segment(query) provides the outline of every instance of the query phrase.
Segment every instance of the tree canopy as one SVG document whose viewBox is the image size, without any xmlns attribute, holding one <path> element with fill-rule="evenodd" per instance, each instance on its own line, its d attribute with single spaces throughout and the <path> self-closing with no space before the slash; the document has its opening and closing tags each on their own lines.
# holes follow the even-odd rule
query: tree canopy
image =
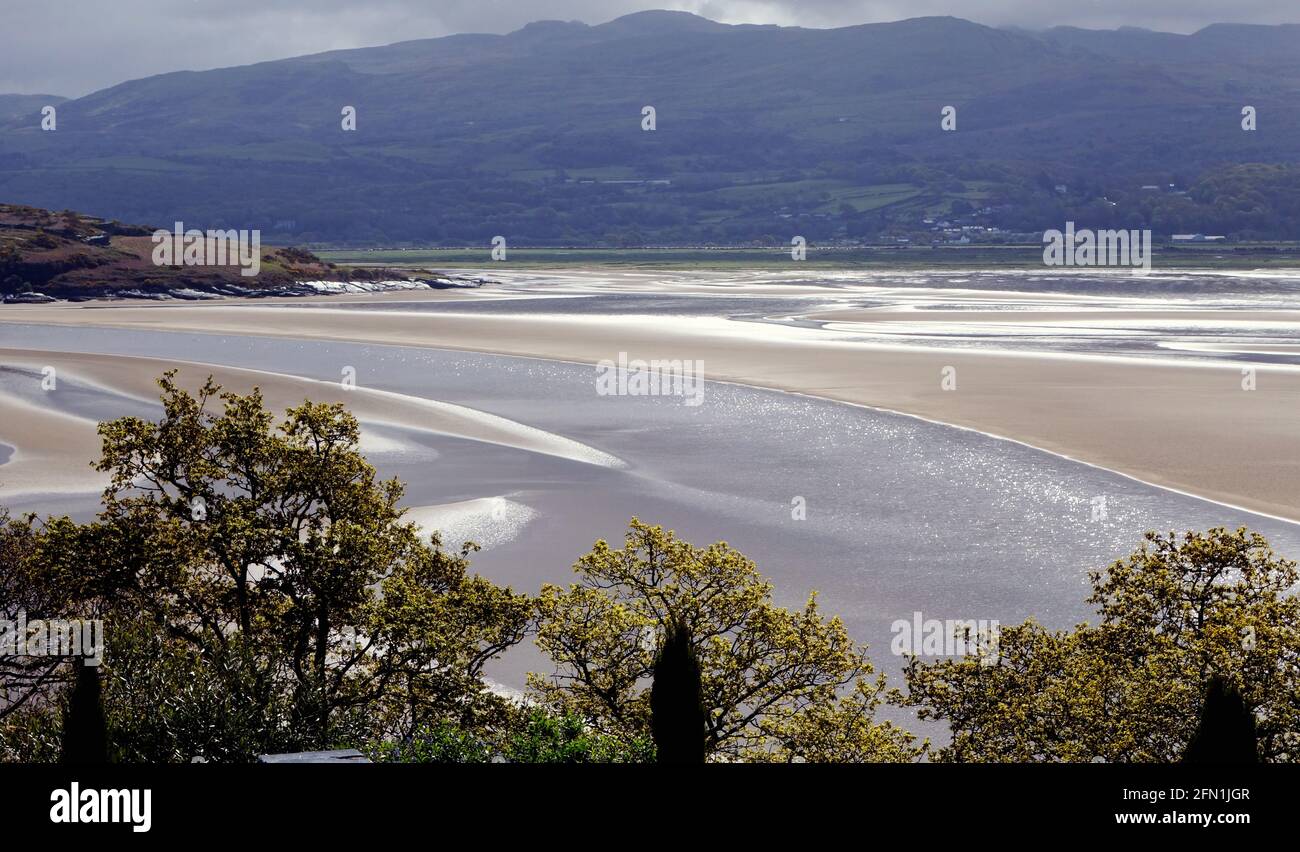
<svg viewBox="0 0 1300 852">
<path fill-rule="evenodd" d="M 573 565 L 577 581 L 529 597 L 470 572 L 471 542 L 451 551 L 404 518 L 401 482 L 381 479 L 359 451 L 360 425 L 342 406 L 305 402 L 276 417 L 257 393 L 225 393 L 210 380 L 190 394 L 168 374 L 159 380 L 163 413 L 157 423 L 130 416 L 100 425 L 104 451 L 96 466 L 111 478 L 94 520 L 0 516 L 0 620 L 22 615 L 103 620 L 107 633 L 102 675 L 75 670 L 73 657 L 24 654 L 0 643 L 0 760 L 52 761 L 76 753 L 100 753 L 101 730 L 116 761 L 252 760 L 259 754 L 356 745 L 379 759 L 436 762 L 699 762 L 727 762 L 1088 761 L 1133 762 L 1296 761 L 1300 722 L 1300 570 L 1247 529 L 1147 535 L 1140 550 L 1089 576 L 1097 622 L 1051 631 L 1033 620 L 1001 629 L 994 647 L 974 656 L 906 662 L 903 689 L 891 689 L 838 617 L 823 615 L 814 592 L 799 608 L 783 608 L 753 561 L 723 541 L 700 547 L 633 517 L 620 548 L 601 539 Z M 522 700 L 493 687 L 483 675 L 488 663 L 530 636 L 554 667 L 529 676 Z M 886 701 L 949 727 L 951 734 L 937 749 L 878 715 Z M 68 738 L 69 719 L 93 721 L 94 750 Z"/>
<path fill-rule="evenodd" d="M 541 704 L 584 719 L 600 732 L 626 738 L 645 737 L 651 732 L 650 682 L 658 649 L 669 626 L 681 625 L 688 631 L 701 669 L 706 751 L 711 760 L 911 760 L 923 751 L 910 734 L 873 717 L 885 693 L 883 676 L 876 676 L 864 648 L 852 640 L 840 619 L 823 617 L 813 596 L 801 610 L 789 611 L 773 604 L 771 584 L 760 576 L 753 562 L 721 541 L 701 549 L 679 539 L 670 531 L 633 519 L 620 550 L 601 540 L 574 565 L 580 580 L 567 588 L 545 585 L 540 595 L 537 643 L 556 665 L 551 676 L 530 675 L 531 693 Z"/>
<path fill-rule="evenodd" d="M 1148 533 L 1143 548 L 1090 577 L 1098 624 L 1082 624 L 1070 631 L 1048 631 L 1032 620 L 1000 631 L 995 665 L 972 658 L 927 663 L 914 658 L 905 669 L 907 692 L 895 697 L 925 719 L 946 720 L 952 728 L 952 741 L 935 752 L 935 759 L 950 761 L 1056 761 L 1177 762 L 1197 731 L 1207 686 L 1215 677 L 1236 690 L 1256 720 L 1260 760 L 1295 762 L 1300 733 L 1300 603 L 1291 591 L 1300 578 L 1295 563 L 1276 556 L 1259 534 L 1218 528 L 1181 535 Z"/>
<path fill-rule="evenodd" d="M 459 553 L 445 551 L 436 536 L 424 540 L 398 504 L 404 490 L 397 480 L 381 481 L 358 450 L 359 424 L 342 406 L 303 402 L 278 422 L 257 391 L 245 396 L 223 392 L 209 380 L 194 396 L 177 386 L 171 373 L 160 379 L 164 415 L 157 424 L 129 416 L 100 426 L 104 453 L 97 467 L 112 476 L 97 520 L 83 525 L 61 517 L 32 532 L 31 583 L 61 589 L 80 611 L 104 614 L 110 646 L 105 702 L 119 760 L 249 759 L 262 752 L 326 747 L 338 741 L 407 734 L 434 719 L 486 725 L 506 709 L 482 678 L 483 664 L 523 638 L 532 618 L 532 600 L 468 573 L 468 546 Z"/>
</svg>

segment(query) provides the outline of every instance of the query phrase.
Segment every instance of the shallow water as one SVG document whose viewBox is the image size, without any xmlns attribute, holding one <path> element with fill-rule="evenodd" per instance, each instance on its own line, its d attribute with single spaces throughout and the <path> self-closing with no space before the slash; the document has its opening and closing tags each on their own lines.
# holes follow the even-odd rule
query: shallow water
<svg viewBox="0 0 1300 852">
<path fill-rule="evenodd" d="M 902 416 L 780 392 L 710 382 L 698 408 L 673 397 L 609 397 L 594 393 L 595 370 L 587 366 L 514 357 L 358 344 L 131 331 L 8 326 L 4 345 L 206 362 L 337 381 L 344 366 L 355 366 L 359 385 L 466 405 L 572 438 L 626 460 L 627 469 L 613 469 L 465 440 L 393 428 L 378 431 L 372 459 L 383 474 L 404 478 L 411 506 L 503 497 L 512 507 L 489 532 L 491 547 L 474 557 L 477 571 L 531 592 L 545 582 L 570 582 L 572 564 L 597 538 L 620 539 L 630 516 L 665 525 L 697 545 L 724 539 L 755 560 L 785 605 L 799 605 L 814 588 L 826 613 L 840 614 L 855 637 L 871 644 L 874 658 L 892 672 L 899 661 L 888 656 L 891 623 L 920 611 L 925 618 L 986 619 L 1010 624 L 1032 615 L 1051 628 L 1067 627 L 1088 616 L 1086 573 L 1136 549 L 1144 532 L 1247 525 L 1264 533 L 1283 555 L 1300 555 L 1300 527 L 1176 494 L 1008 441 Z M 149 404 L 104 394 L 62 377 L 56 403 L 85 416 L 157 415 Z M 497 678 L 514 685 L 541 663 L 533 653 L 519 650 L 493 671 Z M 40 500 L 14 510 L 92 512 L 95 496 Z M 456 530 L 485 530 L 482 514 L 468 521 L 462 511 Z M 792 502 L 801 497 L 807 519 L 792 518 Z"/>
<path fill-rule="evenodd" d="M 1158 358 L 1300 366 L 1300 317 L 1251 321 L 1246 311 L 1300 310 L 1300 270 L 1226 274 L 1209 271 L 1155 271 L 1147 275 L 1083 272 L 1020 271 L 798 273 L 733 272 L 701 277 L 670 273 L 640 279 L 644 291 L 626 292 L 630 275 L 595 273 L 580 277 L 544 272 L 505 272 L 493 291 L 518 298 L 450 301 L 315 302 L 314 306 L 343 310 L 500 315 L 723 317 L 740 322 L 796 327 L 846 340 L 963 349 Z M 804 318 L 824 311 L 867 308 L 897 311 L 890 323 L 827 324 L 827 320 Z M 952 323 L 934 319 L 932 312 L 997 311 L 1016 316 L 1017 322 Z M 1081 310 L 1092 312 L 1068 321 L 1053 318 L 1033 319 L 1035 311 Z M 1158 311 L 1171 317 L 1117 318 L 1117 312 Z M 1196 316 L 1188 311 L 1241 313 L 1241 319 Z M 726 292 L 727 282 L 744 293 Z"/>
</svg>

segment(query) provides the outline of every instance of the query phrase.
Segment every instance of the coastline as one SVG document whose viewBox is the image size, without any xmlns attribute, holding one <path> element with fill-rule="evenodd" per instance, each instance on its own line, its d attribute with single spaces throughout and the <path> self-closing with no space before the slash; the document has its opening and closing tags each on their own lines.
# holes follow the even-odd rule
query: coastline
<svg viewBox="0 0 1300 852">
<path fill-rule="evenodd" d="M 497 416 L 448 403 L 362 387 L 344 391 L 340 384 L 269 372 L 202 363 L 139 357 L 0 348 L 0 366 L 32 372 L 38 380 L 44 367 L 54 367 L 60 381 L 156 405 L 158 392 L 155 380 L 167 370 L 176 368 L 181 386 L 192 393 L 210 374 L 223 389 L 243 394 L 259 387 L 269 409 L 278 414 L 308 398 L 317 403 L 344 403 L 361 424 L 363 452 L 368 442 L 382 442 L 369 434 L 369 426 L 393 426 L 515 448 L 604 467 L 621 467 L 621 460 L 579 442 Z M 100 454 L 97 421 L 52 407 L 35 405 L 28 399 L 0 389 L 0 404 L 8 415 L 0 425 L 0 441 L 14 448 L 12 456 L 0 468 L 0 495 L 79 493 L 101 489 L 108 480 L 90 467 Z"/>
<path fill-rule="evenodd" d="M 704 360 L 704 378 L 798 393 L 900 413 L 1021 443 L 1167 489 L 1290 521 L 1300 521 L 1300 433 L 1291 422 L 1300 405 L 1300 369 L 1258 364 L 1258 390 L 1243 391 L 1240 366 L 1022 352 L 993 352 L 854 342 L 832 332 L 698 317 L 580 316 L 353 310 L 294 304 L 207 303 L 16 306 L 0 315 L 0 323 L 41 324 L 344 341 L 482 352 L 592 364 L 625 351 L 633 357 Z M 956 368 L 956 389 L 943 391 L 940 371 L 949 366 Z M 402 294 L 401 301 L 423 300 L 423 294 Z M 27 357 L 48 358 L 36 350 Z"/>
</svg>

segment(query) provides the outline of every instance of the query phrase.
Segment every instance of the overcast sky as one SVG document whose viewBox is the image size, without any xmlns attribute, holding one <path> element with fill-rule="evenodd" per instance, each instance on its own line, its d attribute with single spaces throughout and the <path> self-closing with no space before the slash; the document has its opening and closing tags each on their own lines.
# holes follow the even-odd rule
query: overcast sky
<svg viewBox="0 0 1300 852">
<path fill-rule="evenodd" d="M 1064 24 L 1095 28 L 1129 25 L 1187 33 L 1213 22 L 1273 23 L 1300 22 L 1297 0 L 1031 0 L 667 0 L 287 0 L 112 0 L 4 0 L 0 33 L 0 92 L 78 96 L 126 80 L 174 70 L 201 70 L 341 48 L 366 46 L 465 32 L 507 33 L 533 20 L 562 19 L 597 24 L 634 11 L 657 8 L 685 9 L 726 23 L 764 23 L 813 27 L 834 27 L 928 15 L 953 15 L 996 26 L 1009 25 L 1038 28 Z"/>
</svg>

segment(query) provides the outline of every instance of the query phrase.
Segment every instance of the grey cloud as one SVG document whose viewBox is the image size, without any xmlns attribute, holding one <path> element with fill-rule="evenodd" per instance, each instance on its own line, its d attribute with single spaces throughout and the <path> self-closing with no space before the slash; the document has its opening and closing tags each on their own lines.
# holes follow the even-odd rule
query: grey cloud
<svg viewBox="0 0 1300 852">
<path fill-rule="evenodd" d="M 175 70 L 197 70 L 248 63 L 334 49 L 365 46 L 465 32 L 505 33 L 538 19 L 579 20 L 593 24 L 646 8 L 668 8 L 690 11 L 728 23 L 765 23 L 813 27 L 841 26 L 927 15 L 955 15 L 991 25 L 1039 28 L 1062 24 L 1100 28 L 1130 25 L 1186 33 L 1213 22 L 1278 23 L 1300 20 L 1293 0 L 1240 0 L 1228 7 L 1219 0 L 1092 0 L 1046 3 L 1039 0 L 668 0 L 282 0 L 198 0 L 160 4 L 153 0 L 119 0 L 109 5 L 89 0 L 6 3 L 4 29 L 0 31 L 0 92 L 45 93 L 76 96 L 129 79 Z"/>
</svg>

